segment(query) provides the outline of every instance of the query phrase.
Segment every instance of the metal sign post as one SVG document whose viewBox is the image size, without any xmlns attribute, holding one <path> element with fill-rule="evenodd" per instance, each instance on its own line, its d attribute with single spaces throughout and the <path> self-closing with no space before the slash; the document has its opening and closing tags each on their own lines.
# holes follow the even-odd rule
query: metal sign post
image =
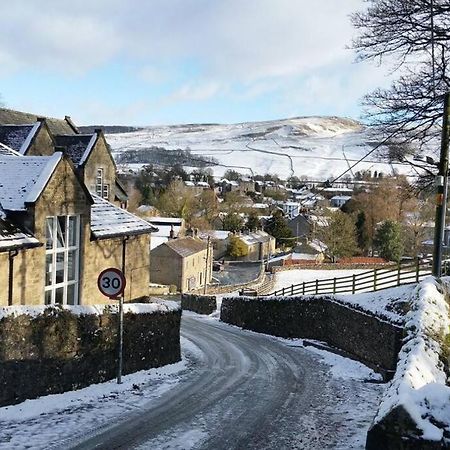
<svg viewBox="0 0 450 450">
<path fill-rule="evenodd" d="M 113 268 L 109 268 L 104 270 L 99 274 L 97 283 L 99 289 L 102 294 L 113 300 L 119 300 L 119 319 L 118 342 L 118 362 L 117 383 L 121 384 L 123 360 L 123 304 L 124 298 L 123 294 L 126 284 L 126 280 L 123 274 L 119 269 Z"/>
</svg>

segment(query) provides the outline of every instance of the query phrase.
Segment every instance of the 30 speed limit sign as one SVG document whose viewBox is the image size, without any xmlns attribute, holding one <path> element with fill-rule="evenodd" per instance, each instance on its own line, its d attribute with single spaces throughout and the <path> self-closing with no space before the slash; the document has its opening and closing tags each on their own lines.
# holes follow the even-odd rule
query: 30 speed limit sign
<svg viewBox="0 0 450 450">
<path fill-rule="evenodd" d="M 98 287 L 102 294 L 112 299 L 116 299 L 123 293 L 125 288 L 126 282 L 125 278 L 120 270 L 115 268 L 109 268 L 104 270 L 99 274 L 98 279 Z"/>
</svg>

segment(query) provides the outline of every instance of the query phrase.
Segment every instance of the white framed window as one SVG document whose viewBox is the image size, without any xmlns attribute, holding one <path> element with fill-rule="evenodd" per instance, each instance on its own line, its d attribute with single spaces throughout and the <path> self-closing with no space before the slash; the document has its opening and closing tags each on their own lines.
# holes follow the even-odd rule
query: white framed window
<svg viewBox="0 0 450 450">
<path fill-rule="evenodd" d="M 61 216 L 47 217 L 46 222 L 45 287 L 45 304 L 64 304 L 73 305 L 78 304 L 79 274 L 79 252 L 80 230 L 80 217 L 75 215 Z"/>
<path fill-rule="evenodd" d="M 103 197 L 104 176 L 104 172 L 103 168 L 98 168 L 97 171 L 96 176 L 95 191 L 98 196 Z"/>
<path fill-rule="evenodd" d="M 103 188 L 102 197 L 103 198 L 108 200 L 109 196 L 109 185 L 107 184 L 103 184 Z"/>
</svg>

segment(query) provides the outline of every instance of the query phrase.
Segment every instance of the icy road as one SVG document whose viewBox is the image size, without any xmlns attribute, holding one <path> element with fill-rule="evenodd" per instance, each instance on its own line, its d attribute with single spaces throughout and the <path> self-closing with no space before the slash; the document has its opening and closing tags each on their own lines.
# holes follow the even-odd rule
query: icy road
<svg viewBox="0 0 450 450">
<path fill-rule="evenodd" d="M 339 449 L 364 448 L 365 433 L 375 412 L 382 386 L 365 381 L 372 373 L 359 364 L 334 355 L 319 356 L 315 353 L 302 347 L 298 341 L 288 341 L 241 330 L 204 317 L 184 313 L 182 323 L 183 341 L 189 344 L 187 369 L 179 383 L 156 398 L 114 421 L 80 437 L 64 439 L 64 448 L 90 449 L 227 449 Z"/>
</svg>

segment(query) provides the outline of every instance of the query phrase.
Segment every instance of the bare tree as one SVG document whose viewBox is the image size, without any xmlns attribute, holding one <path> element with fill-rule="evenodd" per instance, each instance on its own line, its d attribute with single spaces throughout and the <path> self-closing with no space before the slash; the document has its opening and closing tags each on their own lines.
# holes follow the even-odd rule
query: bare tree
<svg viewBox="0 0 450 450">
<path fill-rule="evenodd" d="M 365 118 L 377 133 L 397 145 L 407 143 L 415 148 L 420 148 L 440 133 L 443 100 L 443 96 L 450 88 L 448 69 L 450 53 L 450 0 L 368 0 L 369 7 L 363 12 L 352 15 L 352 21 L 359 33 L 353 44 L 359 61 L 374 60 L 381 64 L 389 64 L 393 73 L 399 73 L 398 77 L 388 89 L 379 89 L 369 94 L 364 98 Z"/>
</svg>

